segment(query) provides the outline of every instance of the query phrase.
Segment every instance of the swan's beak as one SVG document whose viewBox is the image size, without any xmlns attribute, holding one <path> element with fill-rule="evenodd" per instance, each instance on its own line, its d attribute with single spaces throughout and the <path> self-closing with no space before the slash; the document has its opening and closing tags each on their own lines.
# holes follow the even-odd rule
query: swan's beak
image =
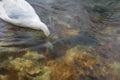
<svg viewBox="0 0 120 80">
<path fill-rule="evenodd" d="M 47 26 L 47 25 L 44 24 L 44 23 L 40 23 L 43 25 L 41 25 L 41 29 L 47 37 L 48 36 L 50 35 L 50 32 Z"/>
</svg>

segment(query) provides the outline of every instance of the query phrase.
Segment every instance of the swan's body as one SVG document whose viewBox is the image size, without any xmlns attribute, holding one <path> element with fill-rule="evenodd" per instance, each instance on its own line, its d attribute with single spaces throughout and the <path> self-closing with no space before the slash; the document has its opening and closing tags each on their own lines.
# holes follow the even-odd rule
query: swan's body
<svg viewBox="0 0 120 80">
<path fill-rule="evenodd" d="M 13 24 L 16 25 L 24 27 L 32 28 L 33 29 L 42 30 L 47 37 L 50 33 L 49 30 L 46 25 L 42 22 L 41 21 L 40 19 L 33 8 L 32 7 L 27 1 L 23 0 L 4 0 L 0 1 L 0 18 L 5 21 Z"/>
</svg>

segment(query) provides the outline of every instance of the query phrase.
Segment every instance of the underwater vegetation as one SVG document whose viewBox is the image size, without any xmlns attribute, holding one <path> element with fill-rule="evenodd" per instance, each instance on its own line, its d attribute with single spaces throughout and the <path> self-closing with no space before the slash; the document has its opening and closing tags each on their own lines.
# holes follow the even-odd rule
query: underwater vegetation
<svg viewBox="0 0 120 80">
<path fill-rule="evenodd" d="M 36 53 L 38 52 L 33 52 L 29 51 L 18 57 L 12 58 L 14 57 L 8 57 L 8 59 L 1 62 L 0 65 L 0 80 L 118 80 L 120 79 L 119 74 L 120 67 L 120 63 L 114 63 L 116 64 L 109 63 L 109 61 L 104 59 L 97 55 L 96 56 L 96 52 L 93 48 L 89 47 L 79 46 L 77 46 L 67 50 L 65 56 L 55 59 L 47 60 L 47 56 L 46 58 L 43 54 Z"/>
<path fill-rule="evenodd" d="M 0 22 L 0 80 L 120 80 L 120 60 L 119 56 L 120 56 L 119 52 L 120 42 L 120 13 L 119 15 L 120 9 L 120 0 L 30 0 L 33 1 L 43 1 L 43 3 L 47 1 L 54 1 L 49 4 L 42 7 L 46 9 L 41 10 L 37 7 L 35 7 L 39 15 L 48 25 L 52 33 L 49 37 L 45 37 L 43 32 L 26 28 L 16 28 L 15 26 L 9 25 L 2 26 Z M 44 13 L 40 15 L 42 11 Z M 42 5 L 42 3 L 39 4 Z"/>
</svg>

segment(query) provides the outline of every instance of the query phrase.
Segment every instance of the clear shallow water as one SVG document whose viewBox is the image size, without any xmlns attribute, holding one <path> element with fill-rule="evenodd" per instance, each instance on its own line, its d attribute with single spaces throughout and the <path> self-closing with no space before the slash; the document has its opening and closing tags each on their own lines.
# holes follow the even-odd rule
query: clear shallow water
<svg viewBox="0 0 120 80">
<path fill-rule="evenodd" d="M 2 21 L 0 21 L 0 53 L 15 53 L 27 51 L 31 50 L 32 51 L 36 51 L 45 53 L 46 49 L 47 48 L 43 45 L 47 43 L 45 42 L 49 42 L 54 46 L 50 53 L 54 53 L 58 55 L 62 55 L 66 49 L 67 49 L 73 46 L 79 45 L 90 46 L 96 48 L 100 55 L 104 57 L 113 59 L 114 60 L 120 61 L 119 56 L 120 56 L 119 52 L 120 42 L 120 18 L 119 11 L 120 2 L 114 1 L 105 1 L 89 0 L 39 0 L 27 0 L 34 8 L 40 17 L 43 22 L 47 24 L 51 32 L 51 35 L 56 36 L 57 38 L 53 40 L 50 38 L 44 38 L 39 35 L 39 31 L 34 30 L 25 28 L 18 27 L 10 24 L 8 24 Z M 109 28 L 108 29 L 108 30 L 105 29 Z"/>
<path fill-rule="evenodd" d="M 119 73 L 120 75 L 120 60 L 119 56 L 120 48 L 119 50 L 120 44 L 120 0 L 99 0 L 101 1 L 95 0 L 27 0 L 34 8 L 41 19 L 45 23 L 46 23 L 52 34 L 48 37 L 41 36 L 41 31 L 15 26 L 2 21 L 0 21 L 0 80 L 13 80 L 13 78 L 16 80 L 20 79 L 23 80 L 58 80 L 56 79 L 63 80 L 77 80 L 81 79 L 86 80 L 120 80 Z"/>
</svg>

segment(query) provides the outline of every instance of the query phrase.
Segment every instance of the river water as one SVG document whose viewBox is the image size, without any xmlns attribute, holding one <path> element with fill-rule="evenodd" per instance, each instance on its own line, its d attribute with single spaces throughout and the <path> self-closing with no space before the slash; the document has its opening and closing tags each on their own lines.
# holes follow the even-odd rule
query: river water
<svg viewBox="0 0 120 80">
<path fill-rule="evenodd" d="M 2 54 L 6 53 L 6 54 L 23 52 L 26 51 L 37 51 L 43 54 L 46 50 L 46 48 L 50 48 L 51 54 L 59 55 L 63 55 L 64 51 L 69 48 L 78 45 L 85 46 L 89 46 L 94 48 L 98 51 L 100 55 L 104 57 L 114 59 L 112 60 L 120 61 L 119 55 L 120 49 L 119 50 L 120 44 L 120 4 L 119 0 L 103 0 L 99 1 L 95 0 L 27 0 L 34 8 L 41 19 L 47 25 L 50 30 L 52 38 L 41 37 L 40 34 L 39 36 L 40 31 L 20 27 L 9 24 L 1 20 L 0 23 L 0 53 Z"/>
</svg>

